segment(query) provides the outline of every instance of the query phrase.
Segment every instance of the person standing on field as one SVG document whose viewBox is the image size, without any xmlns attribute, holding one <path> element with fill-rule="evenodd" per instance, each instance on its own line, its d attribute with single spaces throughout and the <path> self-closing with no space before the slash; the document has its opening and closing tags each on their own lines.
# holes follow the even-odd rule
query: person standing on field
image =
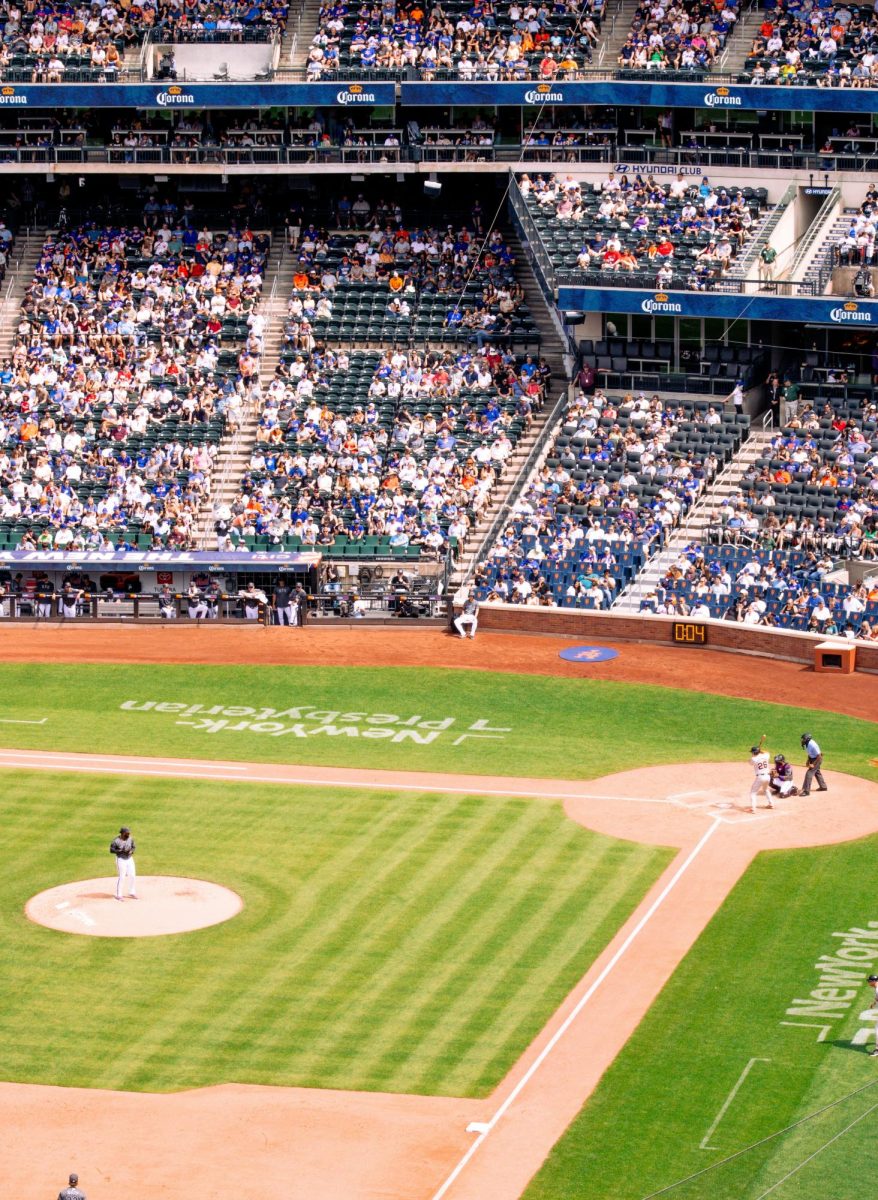
<svg viewBox="0 0 878 1200">
<path fill-rule="evenodd" d="M 68 1186 L 59 1192 L 58 1200 L 86 1200 L 86 1196 L 78 1187 L 78 1175 L 72 1172 L 69 1176 Z"/>
<path fill-rule="evenodd" d="M 123 901 L 123 880 L 129 879 L 129 897 L 137 900 L 136 889 L 136 873 L 134 859 L 136 845 L 128 827 L 122 827 L 118 836 L 110 843 L 110 853 L 116 857 L 117 871 L 117 881 L 115 898 L 119 901 Z"/>
<path fill-rule="evenodd" d="M 872 987 L 874 995 L 869 1009 L 874 1009 L 878 1008 L 878 975 L 873 974 L 868 977 L 867 983 Z M 878 1056 L 878 1022 L 876 1022 L 876 1043 L 874 1048 L 870 1052 L 870 1056 L 874 1057 Z"/>
<path fill-rule="evenodd" d="M 770 756 L 763 748 L 767 735 L 763 735 L 758 746 L 752 746 L 750 762 L 754 772 L 754 778 L 750 792 L 750 812 L 755 814 L 757 797 L 762 796 L 768 800 L 767 807 L 773 810 L 774 806 L 769 790 L 770 778 Z"/>
<path fill-rule="evenodd" d="M 812 783 L 816 778 L 819 792 L 829 791 L 821 770 L 823 758 L 820 746 L 807 731 L 801 737 L 801 745 L 807 755 L 806 772 L 801 792 L 801 796 L 809 796 Z"/>
</svg>

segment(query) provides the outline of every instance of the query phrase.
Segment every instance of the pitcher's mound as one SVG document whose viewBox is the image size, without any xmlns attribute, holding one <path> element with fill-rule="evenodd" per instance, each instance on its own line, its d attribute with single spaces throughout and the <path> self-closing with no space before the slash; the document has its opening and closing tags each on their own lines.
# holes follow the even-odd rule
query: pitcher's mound
<svg viewBox="0 0 878 1200">
<path fill-rule="evenodd" d="M 32 922 L 64 932 L 103 937 L 142 937 L 174 934 L 200 929 L 224 922 L 241 912 L 244 903 L 238 894 L 214 883 L 190 878 L 155 876 L 137 876 L 138 900 L 126 897 L 121 903 L 115 899 L 116 876 L 64 884 L 35 895 L 25 905 L 25 914 Z"/>
</svg>

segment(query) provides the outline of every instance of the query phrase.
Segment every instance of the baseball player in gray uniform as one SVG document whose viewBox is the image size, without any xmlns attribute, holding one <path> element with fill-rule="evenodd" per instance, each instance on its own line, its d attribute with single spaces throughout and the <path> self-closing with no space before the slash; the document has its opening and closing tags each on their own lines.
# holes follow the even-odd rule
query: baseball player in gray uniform
<svg viewBox="0 0 878 1200">
<path fill-rule="evenodd" d="M 69 1181 L 68 1186 L 59 1192 L 58 1200 L 86 1200 L 86 1196 L 78 1187 L 78 1175 L 72 1172 L 69 1176 Z"/>
<path fill-rule="evenodd" d="M 109 852 L 116 857 L 117 873 L 117 881 L 115 898 L 119 901 L 123 901 L 123 880 L 129 879 L 129 892 L 130 898 L 137 899 L 136 890 L 136 873 L 134 859 L 136 845 L 128 827 L 122 827 L 118 836 L 114 838 L 110 845 Z"/>
</svg>

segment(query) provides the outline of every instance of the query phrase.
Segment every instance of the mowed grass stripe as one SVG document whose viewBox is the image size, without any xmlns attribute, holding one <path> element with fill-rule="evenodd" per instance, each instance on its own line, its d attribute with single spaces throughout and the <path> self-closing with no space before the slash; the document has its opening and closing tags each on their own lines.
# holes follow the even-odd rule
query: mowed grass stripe
<svg viewBox="0 0 878 1200">
<path fill-rule="evenodd" d="M 328 1031 L 347 1050 L 356 1054 L 359 1066 L 368 1080 L 384 1078 L 388 1072 L 377 1064 L 395 1056 L 395 1038 L 410 1039 L 409 1023 L 436 1024 L 450 1019 L 448 1009 L 454 998 L 453 981 L 460 974 L 461 966 L 481 957 L 493 923 L 492 909 L 507 907 L 519 884 L 517 875 L 529 869 L 535 839 L 546 820 L 545 805 L 523 806 L 518 801 L 519 819 L 502 835 L 483 840 L 471 865 L 457 886 L 443 895 L 425 895 L 417 913 L 398 923 L 399 953 L 394 960 L 395 970 L 385 969 L 366 991 L 351 996 L 351 1021 Z M 361 1023 L 370 1023 L 390 1008 L 399 1012 L 396 1037 L 353 1047 L 352 1028 Z M 434 1029 L 430 1046 L 436 1046 Z"/>
<path fill-rule="evenodd" d="M 368 810 L 359 829 L 350 839 L 345 852 L 336 859 L 329 855 L 300 891 L 288 887 L 286 902 L 294 910 L 302 897 L 302 915 L 297 914 L 265 931 L 259 939 L 242 937 L 236 946 L 235 965 L 216 979 L 214 987 L 190 989 L 189 1002 L 180 1005 L 176 1016 L 140 1040 L 135 1048 L 146 1070 L 151 1053 L 159 1060 L 171 1040 L 184 1047 L 209 1030 L 214 1050 L 245 1021 L 249 1028 L 269 1034 L 275 1054 L 279 1042 L 287 1055 L 292 1053 L 283 1031 L 298 977 L 307 975 L 311 969 L 329 970 L 338 957 L 340 930 L 346 930 L 345 948 L 357 933 L 352 925 L 357 909 L 374 898 L 422 834 L 423 824 L 440 823 L 447 814 L 440 805 L 422 815 L 416 826 L 404 807 L 384 799 L 384 819 L 374 819 L 374 798 L 357 797 L 348 801 Z M 370 857 L 381 863 L 381 868 L 366 879 L 352 871 Z M 307 839 L 286 853 L 291 865 L 307 860 Z M 249 1043 L 248 1070 L 259 1070 L 255 1044 Z M 319 1005 L 318 1020 L 327 1020 L 326 1003 Z M 261 999 L 267 998 L 267 1012 L 259 1012 Z M 265 1070 L 272 1070 L 271 1054 L 266 1055 Z M 297 1014 L 298 1021 L 307 1023 L 307 1012 Z M 312 805 L 307 807 L 310 820 L 316 820 Z M 454 853 L 453 842 L 449 848 L 449 859 Z M 464 801 L 452 800 L 452 808 Z M 277 856 L 278 871 L 283 861 Z"/>
<path fill-rule="evenodd" d="M 407 837 L 398 839 L 391 855 L 386 848 L 381 865 L 347 886 L 347 895 L 305 930 L 269 980 L 260 985 L 261 998 L 252 997 L 237 1019 L 259 1027 L 279 1017 L 289 1006 L 288 987 L 300 979 L 316 978 L 320 984 L 312 1001 L 297 1013 L 308 1034 L 296 1051 L 303 1069 L 344 1056 L 347 1071 L 356 1072 L 356 1065 L 340 1047 L 361 991 L 385 970 L 387 960 L 395 961 L 401 953 L 397 931 L 416 919 L 420 910 L 431 905 L 439 883 L 448 877 L 449 867 L 455 858 L 469 859 L 503 822 L 503 813 L 491 808 L 475 809 L 454 838 L 448 834 L 461 809 L 472 808 L 472 798 L 460 797 L 424 805 L 432 820 L 420 820 Z M 442 832 L 437 849 L 424 864 L 417 849 L 432 831 Z M 368 1028 L 357 1021 L 352 1043 L 364 1038 Z M 338 877 L 339 890 L 345 885 L 346 876 Z M 386 1021 L 386 1011 L 378 1019 Z"/>
<path fill-rule="evenodd" d="M 484 1070 L 483 1078 L 474 1087 L 488 1087 L 491 1080 L 506 1073 L 514 1063 L 503 1048 L 533 1040 L 543 1023 L 533 1021 L 533 1014 L 504 1002 L 504 996 L 525 987 L 540 1006 L 554 1011 L 638 904 L 671 856 L 660 850 L 632 847 L 632 859 L 642 858 L 639 872 L 624 886 L 628 873 L 624 868 L 611 883 L 602 885 L 597 878 L 590 878 L 585 886 L 590 898 L 585 908 L 580 908 L 580 889 L 568 890 L 561 903 L 522 926 L 520 935 L 510 938 L 510 953 L 514 957 L 517 943 L 524 943 L 519 961 L 508 961 L 506 954 L 496 960 L 495 968 L 486 972 L 477 997 L 471 993 L 467 1011 L 455 1005 L 456 1030 L 438 1050 L 453 1066 L 446 1085 L 453 1091 L 460 1079 L 470 1079 L 474 1070 Z M 535 957 L 554 929 L 561 932 L 552 942 L 552 958 L 541 958 L 542 971 L 523 970 L 520 959 Z M 435 1083 L 432 1066 L 424 1059 L 424 1071 L 417 1090 L 431 1093 Z M 604 896 L 606 888 L 607 909 L 595 897 Z M 491 1064 L 490 1071 L 484 1066 L 486 1054 Z"/>
<path fill-rule="evenodd" d="M 470 935 L 443 969 L 422 979 L 401 1023 L 395 1043 L 387 1047 L 385 1053 L 419 1074 L 424 1067 L 417 1054 L 424 1046 L 414 1035 L 437 1011 L 442 1013 L 442 1024 L 432 1032 L 429 1051 L 438 1053 L 441 1060 L 449 1060 L 444 1047 L 457 1020 L 468 1020 L 474 1009 L 483 1002 L 483 995 L 498 970 L 497 947 L 503 945 L 512 957 L 519 954 L 518 939 L 530 936 L 526 931 L 537 909 L 545 912 L 547 922 L 551 922 L 557 909 L 564 901 L 568 890 L 554 883 L 559 857 L 566 856 L 568 845 L 546 844 L 540 851 L 525 858 L 525 863 L 500 890 L 493 887 L 493 871 L 484 873 L 476 889 L 466 899 L 470 920 Z M 588 865 L 584 860 L 581 872 L 569 881 L 570 890 L 580 893 L 588 874 Z M 513 860 L 495 865 L 505 873 L 523 861 L 517 854 Z M 605 848 L 597 843 L 589 857 L 600 856 Z M 534 879 L 529 881 L 532 866 Z M 571 831 L 575 840 L 577 830 Z"/>
</svg>

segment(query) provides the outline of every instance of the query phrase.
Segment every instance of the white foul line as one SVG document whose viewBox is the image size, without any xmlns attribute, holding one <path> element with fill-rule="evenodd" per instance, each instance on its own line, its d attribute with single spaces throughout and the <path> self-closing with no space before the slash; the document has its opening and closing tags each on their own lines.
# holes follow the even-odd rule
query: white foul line
<svg viewBox="0 0 878 1200">
<path fill-rule="evenodd" d="M 718 1148 L 707 1144 L 714 1133 L 731 1105 L 749 1073 L 756 1062 L 770 1062 L 770 1059 L 754 1057 L 750 1059 L 724 1102 L 707 1132 L 699 1145 L 701 1150 L 714 1150 Z"/>
<path fill-rule="evenodd" d="M 9 757 L 20 758 L 29 753 L 34 755 L 38 760 L 47 759 L 59 759 L 66 763 L 69 759 L 69 755 L 60 752 L 8 750 L 0 750 L 0 758 Z M 208 762 L 198 763 L 199 768 L 209 771 L 247 771 L 247 765 L 221 764 L 215 764 Z M 118 756 L 108 755 L 86 755 L 85 762 L 114 762 L 118 760 Z M 161 765 L 187 765 L 186 760 L 167 760 L 149 757 L 149 762 Z M 9 723 L 23 723 L 36 724 L 40 722 L 5 722 Z"/>
<path fill-rule="evenodd" d="M 43 725 L 47 723 L 48 718 L 45 717 L 39 720 L 7 719 L 0 719 L 0 723 L 7 724 L 32 725 Z"/>
<path fill-rule="evenodd" d="M 672 877 L 591 984 L 562 1024 L 491 1118 L 479 1131 L 479 1135 L 431 1199 L 442 1200 L 481 1145 L 546 1060 L 598 989 L 602 985 L 650 920 L 655 914 L 722 823 L 719 818 L 714 818 L 711 825 Z"/>
<path fill-rule="evenodd" d="M 155 763 L 173 764 L 176 760 L 149 759 L 141 766 L 133 767 L 96 765 L 101 761 L 111 763 L 117 761 L 111 756 L 90 758 L 86 763 L 74 761 L 62 754 L 0 750 L 0 768 L 49 769 L 76 772 L 191 778 L 227 779 L 236 782 L 254 782 L 336 788 L 346 786 L 356 789 L 370 789 L 510 797 L 525 797 L 555 800 L 603 800 L 645 803 L 667 803 L 653 798 L 603 795 L 583 793 L 479 787 L 476 776 L 470 786 L 449 786 L 439 782 L 434 784 L 404 783 L 393 780 L 377 781 L 363 780 L 321 779 L 293 776 L 263 776 L 256 774 L 226 774 L 222 772 L 248 772 L 248 766 L 197 764 L 196 770 L 155 770 L 149 764 Z M 56 763 L 43 761 L 52 758 L 60 760 Z"/>
</svg>

